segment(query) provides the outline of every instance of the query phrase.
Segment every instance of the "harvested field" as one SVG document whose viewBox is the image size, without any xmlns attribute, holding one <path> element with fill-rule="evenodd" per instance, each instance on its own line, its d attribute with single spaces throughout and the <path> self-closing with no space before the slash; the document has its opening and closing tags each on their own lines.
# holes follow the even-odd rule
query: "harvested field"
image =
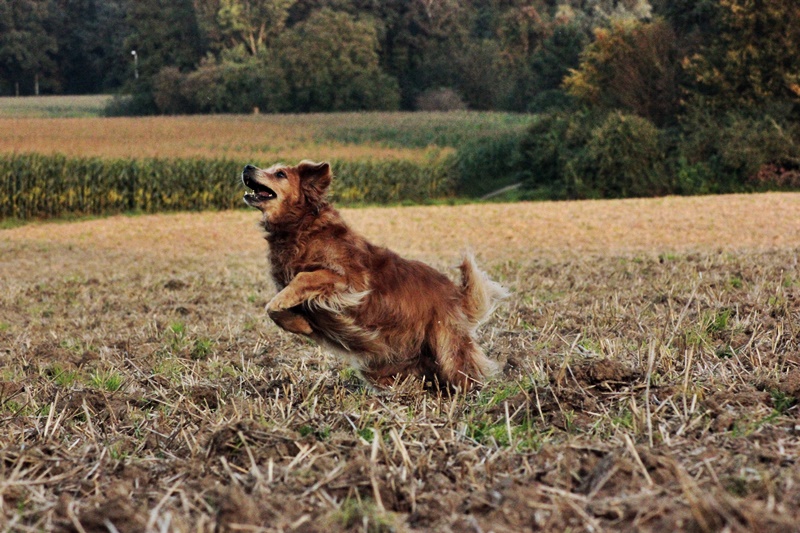
<svg viewBox="0 0 800 533">
<path fill-rule="evenodd" d="M 561 203 L 501 204 L 346 210 L 346 219 L 372 239 L 444 269 L 469 245 L 493 276 L 512 290 L 512 297 L 481 332 L 486 351 L 507 364 L 502 376 L 467 396 L 433 396 L 411 382 L 380 393 L 369 391 L 340 361 L 269 324 L 262 309 L 273 293 L 267 278 L 265 252 L 253 211 L 120 217 L 69 223 L 33 224 L 0 232 L 0 528 L 11 530 L 120 531 L 168 530 L 279 531 L 615 531 L 619 530 L 788 531 L 800 524 L 800 193 Z"/>
<path fill-rule="evenodd" d="M 453 147 L 471 138 L 496 132 L 503 133 L 522 130 L 529 120 L 527 116 L 498 113 L 353 113 L 284 115 L 227 115 L 96 118 L 39 118 L 19 117 L 6 113 L 0 101 L 0 152 L 59 154 L 71 156 L 95 156 L 109 158 L 248 158 L 271 164 L 279 160 L 293 163 L 305 158 L 320 160 L 399 159 L 418 161 L 452 152 Z"/>
</svg>

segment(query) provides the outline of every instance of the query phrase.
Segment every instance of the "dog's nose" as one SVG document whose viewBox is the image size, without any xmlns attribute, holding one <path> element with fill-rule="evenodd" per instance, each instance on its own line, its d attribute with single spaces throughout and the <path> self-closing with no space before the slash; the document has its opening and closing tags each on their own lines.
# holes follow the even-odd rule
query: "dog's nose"
<svg viewBox="0 0 800 533">
<path fill-rule="evenodd" d="M 252 165 L 248 164 L 244 167 L 243 173 L 245 174 L 249 174 L 255 171 L 256 169 L 257 168 Z"/>
</svg>

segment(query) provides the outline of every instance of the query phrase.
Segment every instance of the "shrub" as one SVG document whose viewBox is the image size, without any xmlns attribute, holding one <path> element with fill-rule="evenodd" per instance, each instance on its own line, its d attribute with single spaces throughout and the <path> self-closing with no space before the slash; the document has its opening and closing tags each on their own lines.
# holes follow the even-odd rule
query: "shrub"
<svg viewBox="0 0 800 533">
<path fill-rule="evenodd" d="M 155 112 L 156 107 L 151 93 L 142 92 L 138 92 L 130 95 L 115 95 L 107 105 L 103 111 L 103 115 L 108 117 L 125 116 L 139 116 L 150 115 Z"/>
<path fill-rule="evenodd" d="M 183 93 L 182 87 L 186 76 L 176 67 L 169 66 L 160 70 L 153 79 L 153 99 L 158 110 L 163 113 L 172 114 L 184 114 L 192 111 L 192 103 Z"/>
<path fill-rule="evenodd" d="M 528 111 L 532 113 L 541 113 L 561 111 L 567 111 L 576 107 L 576 99 L 568 93 L 558 89 L 550 89 L 538 93 L 532 98 L 528 104 Z"/>
<path fill-rule="evenodd" d="M 785 114 L 767 111 L 757 114 L 734 112 L 719 116 L 694 107 L 684 118 L 681 128 L 682 132 L 676 144 L 678 185 L 682 193 L 707 193 L 744 191 L 756 189 L 792 187 L 795 181 L 794 175 L 800 168 L 800 146 L 797 126 L 777 117 Z"/>
<path fill-rule="evenodd" d="M 520 178 L 518 170 L 519 147 L 523 133 L 511 132 L 488 135 L 467 141 L 458 148 L 455 161 L 456 172 L 458 176 L 458 194 L 474 197 L 479 197 L 505 186 L 518 182 Z"/>
<path fill-rule="evenodd" d="M 584 111 L 572 113 L 555 113 L 541 116 L 531 127 L 521 144 L 519 166 L 525 187 L 534 197 L 558 199 L 573 198 L 601 198 L 656 195 L 671 192 L 671 186 L 666 177 L 663 164 L 664 156 L 660 130 L 647 120 L 636 116 L 613 112 L 604 116 Z"/>
<path fill-rule="evenodd" d="M 533 197 L 545 199 L 561 199 L 581 197 L 582 177 L 579 173 L 576 163 L 589 138 L 589 131 L 596 118 L 593 114 L 583 111 L 572 113 L 563 113 L 559 112 L 541 115 L 536 118 L 521 141 L 518 168 L 524 187 Z"/>
<path fill-rule="evenodd" d="M 159 111 L 168 114 L 199 113 L 250 113 L 256 108 L 263 112 L 281 112 L 288 108 L 288 88 L 283 71 L 277 61 L 265 53 L 250 57 L 243 49 L 229 51 L 222 60 L 207 58 L 196 71 L 182 73 L 173 67 L 164 68 L 154 77 L 154 100 Z"/>
<path fill-rule="evenodd" d="M 645 118 L 614 112 L 607 115 L 600 125 L 592 130 L 582 158 L 582 173 L 586 178 L 587 195 L 607 198 L 620 197 L 636 197 L 662 195 L 671 192 L 671 186 L 667 179 L 664 169 L 664 155 L 661 131 Z"/>
</svg>

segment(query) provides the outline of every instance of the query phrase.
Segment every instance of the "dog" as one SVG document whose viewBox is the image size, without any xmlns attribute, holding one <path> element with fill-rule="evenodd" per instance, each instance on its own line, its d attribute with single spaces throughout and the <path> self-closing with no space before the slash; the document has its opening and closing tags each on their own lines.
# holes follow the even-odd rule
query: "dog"
<svg viewBox="0 0 800 533">
<path fill-rule="evenodd" d="M 507 293 L 503 288 L 478 269 L 471 255 L 467 255 L 460 266 L 461 282 L 459 287 L 440 272 L 421 262 L 405 259 L 386 248 L 374 245 L 350 228 L 328 200 L 326 194 L 332 180 L 331 165 L 304 160 L 296 166 L 275 165 L 265 170 L 247 164 L 242 173 L 241 180 L 250 191 L 243 196 L 245 203 L 262 211 L 261 224 L 265 230 L 272 278 L 278 291 L 265 308 L 269 316 L 283 330 L 311 338 L 320 345 L 347 358 L 366 380 L 379 389 L 412 375 L 439 387 L 469 390 L 497 372 L 499 365 L 485 355 L 476 340 L 476 328 L 486 321 Z"/>
</svg>

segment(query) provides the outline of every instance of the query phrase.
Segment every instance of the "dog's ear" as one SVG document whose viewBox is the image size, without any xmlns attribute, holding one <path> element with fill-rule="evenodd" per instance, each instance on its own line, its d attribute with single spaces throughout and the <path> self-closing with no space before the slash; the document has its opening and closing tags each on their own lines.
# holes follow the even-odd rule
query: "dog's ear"
<svg viewBox="0 0 800 533">
<path fill-rule="evenodd" d="M 332 179 L 332 175 L 329 163 L 325 162 L 317 163 L 305 160 L 298 165 L 297 169 L 303 188 L 316 199 L 321 199 L 330 185 Z"/>
</svg>

